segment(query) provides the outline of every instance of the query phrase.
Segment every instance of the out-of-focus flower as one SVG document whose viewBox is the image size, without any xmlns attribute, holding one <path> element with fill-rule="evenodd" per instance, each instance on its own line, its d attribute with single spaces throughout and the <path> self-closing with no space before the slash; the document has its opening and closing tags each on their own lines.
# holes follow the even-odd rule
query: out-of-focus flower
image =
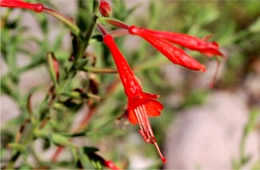
<svg viewBox="0 0 260 170">
<path fill-rule="evenodd" d="M 109 160 L 107 160 L 104 162 L 104 166 L 111 169 L 112 170 L 119 170 L 119 168 L 114 164 L 115 163 Z"/>
<path fill-rule="evenodd" d="M 127 27 L 130 34 L 139 36 L 143 38 L 147 41 L 154 47 L 164 55 L 171 61 L 176 64 L 181 65 L 192 70 L 205 71 L 207 71 L 206 70 L 205 66 L 201 64 L 196 60 L 191 57 L 182 50 L 176 47 L 168 41 L 164 39 L 160 38 L 159 38 L 155 36 L 145 29 L 134 26 Z"/>
<path fill-rule="evenodd" d="M 57 11 L 54 10 L 46 7 L 43 4 L 39 3 L 33 3 L 25 2 L 21 0 L 0 0 L 0 6 L 3 7 L 14 8 L 18 8 L 32 10 L 36 12 L 40 13 L 44 12 L 54 17 L 65 24 L 69 29 L 70 27 L 71 32 L 75 34 L 75 35 L 79 35 L 80 33 L 80 31 L 78 27 L 73 22 L 71 18 L 65 16 Z"/>
<path fill-rule="evenodd" d="M 112 14 L 112 10 L 111 6 L 107 0 L 100 0 L 99 6 L 99 10 L 102 15 L 102 16 L 107 17 L 111 16 Z"/>
<path fill-rule="evenodd" d="M 0 2 L 0 6 L 3 7 L 18 8 L 20 8 L 32 10 L 36 12 L 40 12 L 39 13 L 43 11 L 44 9 L 44 5 L 40 3 L 33 3 L 25 2 L 21 0 L 1 0 Z"/>
<path fill-rule="evenodd" d="M 127 62 L 121 53 L 116 45 L 114 40 L 111 35 L 105 35 L 103 40 L 107 47 L 108 47 L 112 54 L 118 70 L 120 78 L 124 87 L 125 93 L 128 98 L 128 117 L 129 121 L 133 124 L 139 124 L 140 128 L 139 132 L 147 143 L 150 143 L 155 145 L 158 152 L 163 162 L 166 162 L 166 159 L 163 157 L 153 133 L 148 117 L 148 116 L 159 116 L 163 108 L 163 105 L 154 99 L 160 96 L 156 95 L 143 92 L 141 86 L 138 82 L 135 76 Z"/>
</svg>

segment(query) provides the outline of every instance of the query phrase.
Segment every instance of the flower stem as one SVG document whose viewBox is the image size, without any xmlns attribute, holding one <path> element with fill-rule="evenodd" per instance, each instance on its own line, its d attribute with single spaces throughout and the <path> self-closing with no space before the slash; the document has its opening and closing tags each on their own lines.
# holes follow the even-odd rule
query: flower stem
<svg viewBox="0 0 260 170">
<path fill-rule="evenodd" d="M 79 57 L 82 57 L 84 52 L 86 48 L 89 44 L 89 41 L 91 37 L 93 31 L 96 24 L 97 18 L 98 18 L 94 13 L 94 17 L 93 15 L 92 20 L 91 25 L 90 25 L 88 30 L 87 31 L 86 36 L 85 34 L 83 44 L 82 48 L 83 47 L 80 52 L 79 55 Z"/>
<path fill-rule="evenodd" d="M 127 30 L 125 29 L 118 29 L 113 31 L 112 31 L 107 34 L 109 34 L 113 37 L 116 38 L 114 37 L 119 37 L 129 34 Z"/>
<path fill-rule="evenodd" d="M 100 24 L 97 24 L 97 26 L 98 30 L 103 34 L 101 35 L 106 35 L 107 33 L 107 32 L 104 26 Z"/>
<path fill-rule="evenodd" d="M 106 74 L 113 73 L 117 73 L 117 69 L 113 68 L 104 68 L 90 67 L 87 66 L 82 69 L 87 72 L 98 73 L 102 73 Z"/>
<path fill-rule="evenodd" d="M 101 22 L 105 22 L 115 26 L 118 27 L 125 29 L 128 29 L 129 27 L 129 26 L 121 21 L 111 18 L 103 17 L 99 17 L 99 21 Z"/>
<path fill-rule="evenodd" d="M 43 12 L 44 12 L 51 15 L 57 19 L 65 24 L 71 31 L 72 32 L 77 36 L 80 36 L 80 30 L 77 25 L 75 25 L 72 21 L 72 20 L 58 12 L 53 10 L 49 8 L 44 8 Z"/>
</svg>

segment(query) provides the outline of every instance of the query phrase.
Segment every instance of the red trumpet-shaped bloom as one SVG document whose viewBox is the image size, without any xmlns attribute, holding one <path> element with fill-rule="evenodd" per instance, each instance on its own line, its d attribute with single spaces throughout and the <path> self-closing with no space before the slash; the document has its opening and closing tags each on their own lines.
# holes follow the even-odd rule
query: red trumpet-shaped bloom
<svg viewBox="0 0 260 170">
<path fill-rule="evenodd" d="M 140 128 L 139 132 L 147 143 L 150 143 L 155 145 L 158 152 L 163 162 L 166 162 L 166 160 L 163 156 L 158 146 L 157 142 L 155 138 L 149 121 L 148 116 L 159 116 L 164 106 L 154 99 L 158 98 L 158 95 L 149 94 L 142 91 L 142 87 L 138 82 L 135 76 L 127 62 L 119 50 L 114 41 L 111 35 L 105 35 L 103 40 L 104 42 L 111 52 L 119 73 L 120 78 L 124 87 L 125 93 L 128 98 L 128 117 L 129 121 L 133 124 L 139 124 Z"/>
<path fill-rule="evenodd" d="M 209 36 L 203 39 L 200 39 L 196 37 L 185 34 L 172 32 L 160 31 L 156 31 L 143 28 L 146 32 L 148 32 L 154 36 L 160 38 L 167 40 L 173 43 L 178 44 L 191 50 L 195 50 L 200 52 L 205 55 L 209 57 L 215 55 L 221 56 L 224 57 L 224 55 L 220 52 L 219 45 L 215 42 L 207 42 L 207 39 L 211 37 Z"/>
<path fill-rule="evenodd" d="M 44 5 L 40 3 L 33 3 L 25 2 L 21 0 L 0 0 L 0 6 L 4 7 L 17 8 L 22 8 L 32 10 L 36 12 L 40 12 L 39 13 L 43 11 L 44 9 Z"/>
<path fill-rule="evenodd" d="M 176 47 L 168 41 L 164 39 L 160 38 L 159 38 L 155 36 L 145 29 L 134 26 L 127 27 L 130 34 L 139 36 L 143 38 L 147 41 L 154 47 L 164 55 L 171 61 L 176 64 L 181 65 L 187 68 L 194 70 L 203 71 L 203 72 L 206 71 L 205 66 L 201 64 L 196 60 L 191 57 L 182 50 Z"/>
</svg>

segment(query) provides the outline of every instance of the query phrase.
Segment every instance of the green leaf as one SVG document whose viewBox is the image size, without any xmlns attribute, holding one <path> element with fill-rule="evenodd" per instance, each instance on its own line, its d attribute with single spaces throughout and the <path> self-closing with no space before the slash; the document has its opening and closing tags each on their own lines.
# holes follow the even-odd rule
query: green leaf
<svg viewBox="0 0 260 170">
<path fill-rule="evenodd" d="M 79 149 L 78 152 L 78 156 L 79 162 L 78 163 L 78 167 L 83 167 L 85 169 L 92 169 L 94 168 L 90 166 L 90 162 L 88 158 L 88 155 L 85 154 L 82 149 Z"/>
<path fill-rule="evenodd" d="M 43 11 L 51 15 L 57 19 L 62 22 L 69 28 L 71 32 L 78 36 L 80 36 L 80 30 L 77 25 L 72 22 L 71 20 L 59 13 L 53 10 L 49 9 L 46 9 Z"/>
<path fill-rule="evenodd" d="M 43 130 L 35 129 L 33 132 L 35 136 L 43 138 L 48 138 L 49 136 L 49 131 Z"/>
<path fill-rule="evenodd" d="M 78 159 L 77 149 L 75 148 L 71 148 L 71 150 L 74 162 L 76 163 Z"/>
<path fill-rule="evenodd" d="M 252 24 L 251 25 L 249 28 L 249 32 L 250 31 L 254 33 L 260 32 L 260 17 Z"/>
<path fill-rule="evenodd" d="M 203 26 L 210 23 L 214 21 L 218 18 L 219 18 L 220 14 L 214 7 L 209 6 L 209 7 L 203 9 L 205 10 L 202 10 L 198 11 L 198 15 L 199 13 L 197 24 L 201 24 L 199 25 Z"/>
<path fill-rule="evenodd" d="M 253 165 L 252 170 L 259 170 L 260 168 L 260 159 Z"/>
<path fill-rule="evenodd" d="M 80 58 L 76 65 L 76 68 L 80 70 L 81 69 L 89 62 L 89 59 L 87 58 Z"/>
<path fill-rule="evenodd" d="M 258 118 L 260 114 L 260 110 L 256 109 L 253 109 L 250 114 L 249 120 L 246 125 L 245 130 L 245 136 L 246 136 L 254 129 L 257 122 L 257 118 Z"/>
<path fill-rule="evenodd" d="M 48 26 L 49 23 L 48 22 L 46 15 L 35 15 L 37 19 L 38 20 L 43 33 L 46 35 L 47 35 L 49 31 Z"/>
<path fill-rule="evenodd" d="M 25 152 L 26 148 L 25 150 L 25 146 L 17 143 L 11 143 L 7 145 L 9 146 L 7 147 L 9 147 L 16 150 L 21 152 Z"/>
<path fill-rule="evenodd" d="M 102 169 L 102 164 L 104 163 L 104 159 L 100 156 L 94 153 L 89 153 L 87 154 L 89 159 L 91 163 L 94 168 L 99 170 Z"/>
<path fill-rule="evenodd" d="M 249 156 L 244 156 L 241 161 L 241 164 L 244 165 L 248 163 L 250 161 L 251 157 Z"/>
<path fill-rule="evenodd" d="M 83 34 L 86 31 L 89 26 L 91 22 L 91 18 L 90 16 L 92 15 L 93 5 L 93 0 L 88 0 L 86 1 L 77 1 L 78 6 L 78 10 L 76 20 L 76 22 L 78 26 L 82 32 Z"/>
<path fill-rule="evenodd" d="M 20 170 L 29 170 L 34 169 L 34 168 L 27 164 L 24 164 L 20 166 L 19 169 Z"/>
<path fill-rule="evenodd" d="M 59 74 L 59 64 L 54 54 L 55 53 L 49 52 L 47 53 L 48 67 L 51 77 L 52 80 L 55 85 L 56 88 L 58 86 Z"/>
<path fill-rule="evenodd" d="M 85 132 L 75 133 L 70 134 L 72 133 L 62 133 L 63 136 L 74 137 L 78 137 L 87 136 L 87 132 L 83 131 Z"/>
<path fill-rule="evenodd" d="M 75 146 L 74 144 L 70 142 L 69 138 L 66 137 L 58 134 L 52 134 L 51 137 L 52 142 L 55 144 L 63 146 L 68 146 L 74 148 L 76 148 L 76 144 Z"/>
<path fill-rule="evenodd" d="M 99 149 L 95 147 L 85 147 L 87 146 L 83 147 L 83 151 L 85 154 L 94 153 L 98 151 L 99 151 Z"/>
<path fill-rule="evenodd" d="M 90 40 L 90 41 L 95 42 L 103 42 L 103 36 L 99 34 L 95 34 L 97 35 L 93 35 Z"/>
<path fill-rule="evenodd" d="M 63 37 L 64 39 L 65 32 L 61 32 L 55 39 L 55 41 L 52 46 L 52 51 L 58 51 L 56 50 L 60 49 L 60 46 L 61 48 Z"/>
</svg>

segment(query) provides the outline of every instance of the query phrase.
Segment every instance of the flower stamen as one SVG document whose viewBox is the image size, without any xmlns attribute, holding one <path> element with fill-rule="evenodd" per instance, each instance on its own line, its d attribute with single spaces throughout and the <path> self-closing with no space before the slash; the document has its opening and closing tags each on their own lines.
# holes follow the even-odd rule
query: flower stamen
<svg viewBox="0 0 260 170">
<path fill-rule="evenodd" d="M 139 131 L 144 138 L 146 142 L 146 138 L 144 136 L 144 129 L 145 129 L 143 120 L 141 114 L 139 110 L 139 108 L 135 108 L 137 109 L 134 109 L 134 112 L 137 118 L 138 124 L 139 122 L 140 130 Z"/>
<path fill-rule="evenodd" d="M 143 104 L 141 108 L 143 111 L 144 115 L 142 116 L 144 116 L 147 127 L 147 128 L 149 132 L 146 132 L 149 134 L 152 145 L 155 141 L 156 143 L 156 140 L 153 133 L 150 123 L 148 117 L 148 115 L 144 106 Z"/>
<path fill-rule="evenodd" d="M 146 110 L 144 105 L 140 105 L 142 106 L 138 106 L 134 111 L 135 114 L 140 127 L 139 133 L 140 133 L 146 143 L 150 143 L 155 145 L 157 152 L 158 152 L 161 159 L 165 164 L 166 160 L 162 154 L 155 137 L 154 136 L 147 114 Z"/>
<path fill-rule="evenodd" d="M 167 160 L 166 159 L 162 154 L 158 145 L 156 141 L 154 144 L 157 150 L 157 152 L 158 152 L 160 157 L 164 164 L 165 163 L 166 163 Z"/>
<path fill-rule="evenodd" d="M 149 129 L 148 126 L 149 123 L 146 122 L 148 121 L 144 118 L 147 116 L 145 111 L 142 110 L 142 106 L 138 106 L 135 110 L 135 114 L 137 118 L 140 128 L 140 130 L 139 131 L 143 138 L 144 138 L 145 142 L 150 143 L 151 143 L 151 135 L 148 130 Z"/>
</svg>

